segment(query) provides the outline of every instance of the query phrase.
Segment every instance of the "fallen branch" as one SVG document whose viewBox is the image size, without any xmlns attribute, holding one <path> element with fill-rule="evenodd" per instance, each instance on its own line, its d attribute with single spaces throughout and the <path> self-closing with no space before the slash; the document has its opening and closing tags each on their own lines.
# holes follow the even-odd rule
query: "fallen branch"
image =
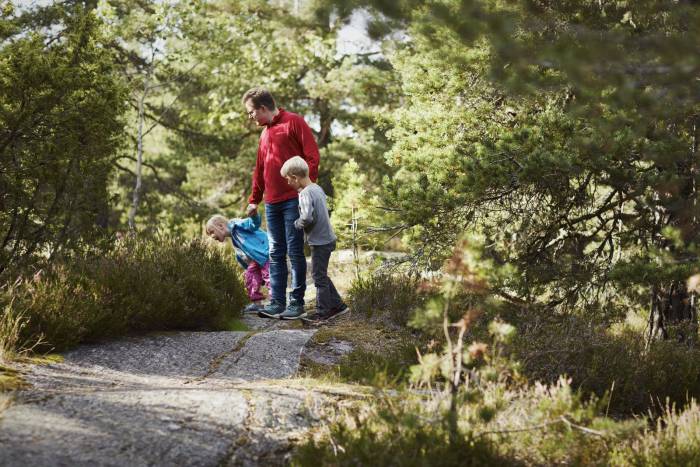
<svg viewBox="0 0 700 467">
<path fill-rule="evenodd" d="M 494 434 L 504 434 L 524 432 L 540 430 L 550 426 L 563 423 L 564 424 L 571 429 L 575 429 L 587 434 L 600 437 L 607 437 L 606 433 L 575 424 L 569 420 L 564 416 L 558 417 L 558 419 L 527 427 L 516 429 L 511 429 L 487 431 L 476 434 L 477 437 Z"/>
</svg>

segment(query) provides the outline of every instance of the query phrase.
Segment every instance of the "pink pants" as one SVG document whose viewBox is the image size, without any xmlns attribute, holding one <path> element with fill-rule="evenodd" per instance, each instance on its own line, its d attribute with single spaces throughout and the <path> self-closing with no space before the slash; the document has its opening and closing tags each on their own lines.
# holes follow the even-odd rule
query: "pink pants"
<svg viewBox="0 0 700 467">
<path fill-rule="evenodd" d="M 265 299 L 260 290 L 264 284 L 269 290 L 269 261 L 262 267 L 255 262 L 251 260 L 247 269 L 245 270 L 244 275 L 245 286 L 251 301 L 257 301 Z"/>
</svg>

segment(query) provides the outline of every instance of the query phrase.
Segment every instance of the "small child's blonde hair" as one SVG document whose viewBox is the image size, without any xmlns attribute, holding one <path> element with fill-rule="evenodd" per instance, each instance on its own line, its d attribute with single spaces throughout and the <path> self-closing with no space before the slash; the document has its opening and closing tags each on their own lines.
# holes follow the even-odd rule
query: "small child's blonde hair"
<svg viewBox="0 0 700 467">
<path fill-rule="evenodd" d="M 294 156 L 286 161 L 283 165 L 280 172 L 283 177 L 291 176 L 304 177 L 308 177 L 309 173 L 309 167 L 306 161 L 302 157 L 298 156 Z"/>
<path fill-rule="evenodd" d="M 206 224 L 206 230 L 208 234 L 214 226 L 220 226 L 226 228 L 228 224 L 228 219 L 222 215 L 216 214 L 209 218 Z"/>
</svg>

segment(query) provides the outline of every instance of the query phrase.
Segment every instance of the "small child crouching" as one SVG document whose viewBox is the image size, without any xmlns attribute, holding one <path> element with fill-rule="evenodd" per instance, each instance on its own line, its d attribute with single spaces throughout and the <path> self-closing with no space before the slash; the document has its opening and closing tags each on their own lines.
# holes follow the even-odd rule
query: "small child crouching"
<svg viewBox="0 0 700 467">
<path fill-rule="evenodd" d="M 252 303 L 245 308 L 244 312 L 256 312 L 263 309 L 262 301 L 264 297 L 260 290 L 263 284 L 269 289 L 269 248 L 267 234 L 260 228 L 261 222 L 261 215 L 257 214 L 249 218 L 229 220 L 221 215 L 214 215 L 207 221 L 206 228 L 207 235 L 220 242 L 224 242 L 226 237 L 231 237 L 238 263 L 245 269 L 244 278 L 248 295 Z"/>
<path fill-rule="evenodd" d="M 312 275 L 316 289 L 316 313 L 304 320 L 310 322 L 322 322 L 343 314 L 348 310 L 347 305 L 343 302 L 327 272 L 331 252 L 335 249 L 337 238 L 330 223 L 326 201 L 326 196 L 322 188 L 310 180 L 308 164 L 302 157 L 296 156 L 287 160 L 281 168 L 281 175 L 286 178 L 289 185 L 299 191 L 299 217 L 295 222 L 295 228 L 305 230 L 305 239 L 311 248 L 312 266 Z"/>
</svg>

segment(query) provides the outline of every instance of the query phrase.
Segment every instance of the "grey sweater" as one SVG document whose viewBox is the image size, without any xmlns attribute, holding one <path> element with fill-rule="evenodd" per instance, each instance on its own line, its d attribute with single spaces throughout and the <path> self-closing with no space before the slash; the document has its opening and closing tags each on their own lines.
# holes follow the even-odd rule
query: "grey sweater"
<svg viewBox="0 0 700 467">
<path fill-rule="evenodd" d="M 330 222 L 326 200 L 326 196 L 322 188 L 316 184 L 312 183 L 302 190 L 299 194 L 299 212 L 300 216 L 295 222 L 295 228 L 304 230 L 306 235 L 306 240 L 309 245 L 323 245 L 331 243 L 337 239 Z"/>
</svg>

